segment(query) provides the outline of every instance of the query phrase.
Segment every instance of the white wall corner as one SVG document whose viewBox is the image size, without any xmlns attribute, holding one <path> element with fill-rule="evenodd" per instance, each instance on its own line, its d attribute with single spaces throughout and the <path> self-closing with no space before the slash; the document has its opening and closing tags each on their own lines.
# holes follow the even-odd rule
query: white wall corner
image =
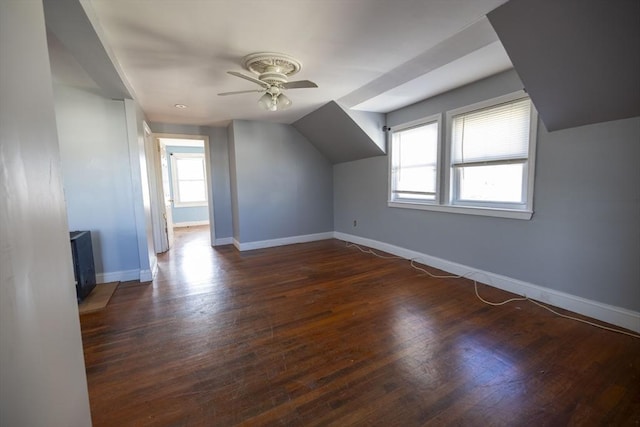
<svg viewBox="0 0 640 427">
<path fill-rule="evenodd" d="M 140 273 L 139 278 L 140 282 L 151 282 L 156 276 L 158 271 L 158 267 L 157 258 L 154 257 L 152 261 L 152 265 L 150 269 L 148 270 L 141 270 Z"/>
<path fill-rule="evenodd" d="M 231 237 L 227 237 L 225 238 L 219 238 L 215 239 L 214 245 L 217 246 L 225 245 L 234 244 L 234 239 Z"/>
<path fill-rule="evenodd" d="M 640 313 L 620 307 L 614 306 L 558 291 L 508 277 L 474 268 L 408 249 L 386 243 L 340 232 L 334 232 L 334 238 L 393 254 L 408 260 L 413 259 L 418 263 L 433 267 L 457 275 L 464 275 L 481 283 L 526 297 L 550 305 L 564 309 L 640 333 Z"/>
<path fill-rule="evenodd" d="M 239 241 L 235 238 L 232 238 L 233 245 L 235 246 L 237 250 L 241 251 L 241 245 Z"/>
</svg>

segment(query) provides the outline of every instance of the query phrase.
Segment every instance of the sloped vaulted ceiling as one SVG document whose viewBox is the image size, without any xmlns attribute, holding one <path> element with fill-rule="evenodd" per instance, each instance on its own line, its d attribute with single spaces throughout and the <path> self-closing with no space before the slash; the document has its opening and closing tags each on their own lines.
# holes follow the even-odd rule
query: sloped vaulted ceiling
<svg viewBox="0 0 640 427">
<path fill-rule="evenodd" d="M 595 123 L 640 116 L 640 1 L 636 0 L 511 0 L 487 15 L 533 101 L 547 129 L 551 131 Z"/>
<path fill-rule="evenodd" d="M 115 66 L 80 3 L 76 0 L 46 0 L 43 2 L 46 24 L 50 38 L 49 43 L 50 55 L 71 55 L 76 62 L 84 69 L 86 73 L 96 84 L 98 88 L 105 97 L 116 99 L 131 98 L 130 90 L 122 80 Z M 62 61 L 55 57 L 51 60 L 54 64 L 53 74 L 58 74 L 62 71 L 66 74 L 70 70 L 61 70 L 58 66 Z M 68 79 L 75 77 L 68 76 L 53 76 Z M 52 35 L 56 40 L 51 40 Z"/>
<path fill-rule="evenodd" d="M 313 112 L 293 123 L 294 127 L 308 139 L 318 150 L 334 164 L 366 158 L 385 154 L 384 133 L 382 129 L 385 123 L 385 114 L 366 112 L 351 112 L 344 108 L 333 100 Z"/>
</svg>

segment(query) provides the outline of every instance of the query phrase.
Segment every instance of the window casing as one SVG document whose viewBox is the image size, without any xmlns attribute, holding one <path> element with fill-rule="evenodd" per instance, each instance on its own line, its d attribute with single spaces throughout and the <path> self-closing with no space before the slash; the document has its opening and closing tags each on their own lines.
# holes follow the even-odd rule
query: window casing
<svg viewBox="0 0 640 427">
<path fill-rule="evenodd" d="M 171 158 L 173 200 L 174 207 L 182 207 L 207 206 L 207 192 L 204 153 L 172 153 Z"/>
<path fill-rule="evenodd" d="M 437 172 L 436 194 L 433 200 L 413 200 L 406 198 L 394 198 L 393 187 L 390 185 L 389 206 L 522 219 L 530 219 L 533 211 L 533 184 L 534 180 L 537 113 L 526 93 L 521 91 L 446 112 L 444 123 L 446 134 L 444 142 L 438 142 Z M 393 139 L 397 131 L 408 126 L 393 127 L 390 134 L 391 162 L 393 167 Z M 390 177 L 395 173 L 392 166 Z"/>
</svg>

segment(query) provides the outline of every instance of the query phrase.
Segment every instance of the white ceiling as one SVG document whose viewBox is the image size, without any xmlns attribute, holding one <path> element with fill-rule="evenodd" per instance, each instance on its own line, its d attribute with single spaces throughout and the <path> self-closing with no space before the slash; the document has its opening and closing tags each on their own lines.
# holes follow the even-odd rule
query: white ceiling
<svg viewBox="0 0 640 427">
<path fill-rule="evenodd" d="M 346 106 L 371 111 L 386 112 L 510 68 L 510 61 L 484 16 L 506 0 L 127 0 L 80 0 L 97 33 L 150 121 L 205 125 L 225 125 L 231 119 L 261 120 L 291 123 L 332 100 L 336 100 Z M 261 110 L 257 103 L 259 94 L 253 93 L 223 97 L 217 96 L 220 92 L 257 89 L 252 83 L 227 74 L 228 70 L 242 71 L 241 60 L 245 55 L 259 51 L 275 51 L 294 56 L 302 62 L 303 68 L 292 80 L 307 79 L 316 82 L 320 88 L 288 90 L 287 95 L 293 102 L 291 109 L 274 113 Z M 182 110 L 175 108 L 174 104 L 186 104 L 189 108 Z"/>
</svg>

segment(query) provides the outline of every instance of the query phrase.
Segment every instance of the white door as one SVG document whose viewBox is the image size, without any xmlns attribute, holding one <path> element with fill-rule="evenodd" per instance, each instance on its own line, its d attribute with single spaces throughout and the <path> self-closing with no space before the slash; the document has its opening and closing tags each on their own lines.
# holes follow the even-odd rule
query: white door
<svg viewBox="0 0 640 427">
<path fill-rule="evenodd" d="M 164 205 L 164 199 L 163 192 L 161 188 L 161 180 L 159 153 L 160 153 L 159 146 L 153 145 L 158 143 L 153 136 L 151 131 L 146 122 L 144 122 L 144 135 L 146 162 L 148 177 L 149 193 L 151 216 L 151 221 L 153 233 L 154 249 L 156 254 L 166 251 L 166 236 L 164 214 L 163 215 Z"/>
<path fill-rule="evenodd" d="M 172 209 L 173 201 L 171 197 L 168 164 L 166 148 L 163 144 L 160 149 L 162 176 L 162 184 L 164 199 L 164 204 L 165 208 L 164 211 L 165 227 L 167 235 L 167 250 L 173 246 L 174 236 L 172 213 Z"/>
</svg>

